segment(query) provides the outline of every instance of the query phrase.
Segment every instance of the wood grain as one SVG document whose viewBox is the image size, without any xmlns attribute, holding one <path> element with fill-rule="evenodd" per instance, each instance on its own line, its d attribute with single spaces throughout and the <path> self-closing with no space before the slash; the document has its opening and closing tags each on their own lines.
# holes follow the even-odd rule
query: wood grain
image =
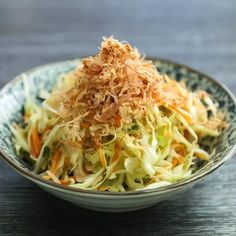
<svg viewBox="0 0 236 236">
<path fill-rule="evenodd" d="M 195 0 L 166 1 L 156 0 L 136 1 L 114 0 L 86 1 L 26 0 L 16 1 L 0 0 L 0 88 L 16 75 L 32 67 L 47 63 L 95 53 L 102 36 L 113 35 L 119 39 L 129 41 L 147 55 L 152 56 L 157 56 L 174 60 L 187 64 L 211 75 L 228 86 L 236 95 L 236 13 L 236 2 L 232 0 L 225 1 L 217 0 Z M 236 235 L 236 161 L 233 157 L 228 163 L 195 186 L 192 190 L 173 199 L 145 210 L 131 213 L 110 214 L 94 212 L 82 209 L 47 194 L 12 170 L 2 161 L 0 161 L 0 235 L 120 235 Z"/>
</svg>

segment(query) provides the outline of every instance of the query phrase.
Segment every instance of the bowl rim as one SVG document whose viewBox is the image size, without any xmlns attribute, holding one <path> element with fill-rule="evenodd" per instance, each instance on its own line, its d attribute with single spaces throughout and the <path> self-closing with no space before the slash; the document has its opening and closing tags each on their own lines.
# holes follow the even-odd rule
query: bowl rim
<svg viewBox="0 0 236 236">
<path fill-rule="evenodd" d="M 118 197 L 125 196 L 138 195 L 149 194 L 154 193 L 159 194 L 179 188 L 193 182 L 196 182 L 204 177 L 208 175 L 217 169 L 228 160 L 232 157 L 236 149 L 236 142 L 230 148 L 225 156 L 217 162 L 210 168 L 196 175 L 186 179 L 181 180 L 177 182 L 166 186 L 155 188 L 147 189 L 135 190 L 124 192 L 104 192 L 96 190 L 91 190 L 81 189 L 59 184 L 44 179 L 38 175 L 27 169 L 19 165 L 7 155 L 0 146 L 0 156 L 15 170 L 21 174 L 25 177 L 34 181 L 41 184 L 51 187 L 60 191 L 67 191 L 73 193 L 77 193 L 90 195 L 105 196 L 120 196 Z M 156 57 L 146 57 L 147 60 L 156 61 L 163 63 L 172 64 L 172 65 L 184 68 L 193 73 L 198 74 L 206 78 L 219 86 L 223 90 L 224 90 L 233 102 L 233 103 L 236 108 L 236 99 L 232 93 L 224 84 L 219 82 L 208 75 L 184 64 L 180 63 L 167 59 Z M 75 62 L 80 61 L 85 57 L 80 57 L 75 59 L 60 61 L 39 66 L 33 68 L 24 72 L 25 74 L 29 74 L 40 69 L 61 64 Z M 0 89 L 0 100 L 5 90 L 12 86 L 16 82 L 22 79 L 21 74 L 17 76 Z"/>
</svg>

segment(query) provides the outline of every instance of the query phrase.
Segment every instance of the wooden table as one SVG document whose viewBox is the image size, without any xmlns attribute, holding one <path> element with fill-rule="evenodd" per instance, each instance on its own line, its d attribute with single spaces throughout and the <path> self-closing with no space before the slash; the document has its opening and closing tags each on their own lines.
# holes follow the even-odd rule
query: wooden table
<svg viewBox="0 0 236 236">
<path fill-rule="evenodd" d="M 177 1 L 149 0 L 143 1 L 111 0 L 89 1 L 24 0 L 18 1 L 0 0 L 0 83 L 1 87 L 18 74 L 34 66 L 96 53 L 100 42 L 103 36 L 113 35 L 119 39 L 129 41 L 147 55 L 168 58 L 192 66 L 213 76 L 219 81 L 225 83 L 236 95 L 236 2 L 232 0 L 201 0 L 197 1 L 183 0 Z M 76 207 L 45 192 L 16 173 L 0 160 L 0 235 L 93 235 L 232 235 L 236 235 L 236 159 L 232 158 L 228 163 L 186 193 L 174 200 L 170 200 L 145 210 L 122 214 L 113 214 L 93 212 Z"/>
</svg>

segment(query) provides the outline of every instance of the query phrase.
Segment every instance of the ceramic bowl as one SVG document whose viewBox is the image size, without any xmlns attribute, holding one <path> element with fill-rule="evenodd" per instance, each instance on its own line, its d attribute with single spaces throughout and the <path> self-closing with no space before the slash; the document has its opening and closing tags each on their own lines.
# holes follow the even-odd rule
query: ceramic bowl
<svg viewBox="0 0 236 236">
<path fill-rule="evenodd" d="M 208 148 L 216 147 L 216 151 L 214 156 L 210 161 L 205 164 L 189 178 L 168 186 L 155 189 L 126 192 L 125 193 L 105 192 L 82 190 L 60 185 L 54 183 L 43 179 L 32 172 L 30 166 L 25 163 L 16 155 L 9 126 L 13 122 L 21 123 L 22 117 L 22 109 L 25 101 L 22 75 L 17 77 L 0 91 L 0 106 L 1 110 L 0 123 L 0 153 L 4 160 L 16 171 L 48 192 L 77 205 L 86 208 L 100 211 L 117 212 L 137 210 L 148 207 L 173 196 L 189 188 L 223 164 L 228 159 L 231 157 L 236 147 L 236 103 L 234 97 L 227 88 L 205 74 L 180 64 L 165 60 L 153 59 L 153 61 L 160 72 L 168 74 L 171 77 L 179 81 L 185 79 L 188 87 L 193 90 L 202 89 L 206 90 L 218 102 L 220 110 L 227 115 L 227 122 L 231 125 L 214 141 L 209 139 L 203 144 Z M 71 71 L 80 63 L 80 59 L 75 60 L 60 62 L 35 68 L 24 73 L 29 77 L 30 90 L 31 94 L 37 98 L 38 94 L 41 89 L 46 89 L 50 91 L 59 75 Z"/>
</svg>

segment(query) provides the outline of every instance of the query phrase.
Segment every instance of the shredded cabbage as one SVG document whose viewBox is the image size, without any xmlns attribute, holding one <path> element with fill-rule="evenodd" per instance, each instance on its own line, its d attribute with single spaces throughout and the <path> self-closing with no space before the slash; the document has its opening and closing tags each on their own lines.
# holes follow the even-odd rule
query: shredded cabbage
<svg viewBox="0 0 236 236">
<path fill-rule="evenodd" d="M 107 38 L 101 45 L 101 50 L 98 55 L 84 59 L 83 63 L 74 71 L 60 77 L 52 92 L 42 91 L 39 96 L 45 101 L 39 106 L 30 95 L 26 74 L 24 75 L 25 93 L 26 100 L 24 110 L 24 125 L 20 126 L 13 124 L 11 130 L 14 136 L 15 145 L 18 155 L 28 157 L 34 164 L 34 171 L 45 179 L 76 188 L 85 189 L 96 189 L 100 191 L 125 191 L 156 188 L 168 185 L 191 176 L 198 160 L 207 161 L 212 155 L 202 148 L 200 144 L 202 139 L 207 136 L 217 137 L 223 128 L 227 127 L 223 116 L 217 109 L 217 105 L 205 91 L 188 91 L 184 84 L 170 79 L 165 75 L 160 75 L 152 63 L 143 59 L 138 52 L 127 43 L 123 44 L 112 38 Z"/>
</svg>

